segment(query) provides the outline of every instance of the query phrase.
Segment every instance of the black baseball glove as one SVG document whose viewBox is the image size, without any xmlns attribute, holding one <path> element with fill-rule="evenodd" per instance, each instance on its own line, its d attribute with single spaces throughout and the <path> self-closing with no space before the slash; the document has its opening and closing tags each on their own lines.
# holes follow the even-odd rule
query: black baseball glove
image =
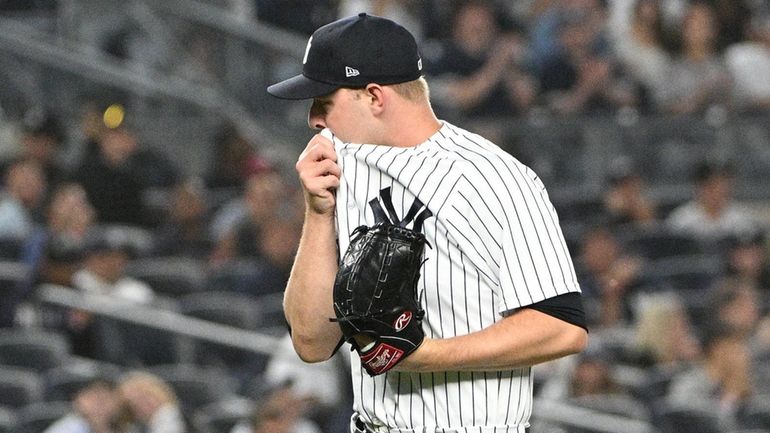
<svg viewBox="0 0 770 433">
<path fill-rule="evenodd" d="M 424 333 L 421 324 L 424 314 L 417 296 L 417 285 L 426 239 L 422 233 L 385 222 L 381 222 L 371 227 L 361 226 L 354 231 L 349 247 L 343 257 L 336 277 L 333 295 L 336 318 L 329 319 L 338 322 L 345 338 L 359 354 L 362 365 L 371 376 L 379 375 L 391 369 L 407 356 L 417 349 L 424 339 Z"/>
</svg>

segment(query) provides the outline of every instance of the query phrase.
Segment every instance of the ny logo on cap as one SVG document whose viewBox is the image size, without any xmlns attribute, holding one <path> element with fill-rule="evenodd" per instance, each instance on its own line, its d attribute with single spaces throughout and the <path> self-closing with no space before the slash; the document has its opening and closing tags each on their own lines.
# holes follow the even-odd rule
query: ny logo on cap
<svg viewBox="0 0 770 433">
<path fill-rule="evenodd" d="M 357 69 L 347 66 L 345 68 L 345 76 L 347 77 L 351 77 L 360 75 L 360 73 Z"/>
</svg>

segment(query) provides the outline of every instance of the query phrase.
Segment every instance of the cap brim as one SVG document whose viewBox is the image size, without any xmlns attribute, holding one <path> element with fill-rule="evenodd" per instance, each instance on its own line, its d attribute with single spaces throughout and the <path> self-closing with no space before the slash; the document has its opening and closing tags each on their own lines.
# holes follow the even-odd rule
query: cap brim
<svg viewBox="0 0 770 433">
<path fill-rule="evenodd" d="M 308 78 L 303 75 L 299 75 L 272 85 L 267 88 L 268 93 L 278 98 L 294 100 L 309 99 L 329 94 L 340 87 L 339 85 L 330 84 L 317 81 Z"/>
</svg>

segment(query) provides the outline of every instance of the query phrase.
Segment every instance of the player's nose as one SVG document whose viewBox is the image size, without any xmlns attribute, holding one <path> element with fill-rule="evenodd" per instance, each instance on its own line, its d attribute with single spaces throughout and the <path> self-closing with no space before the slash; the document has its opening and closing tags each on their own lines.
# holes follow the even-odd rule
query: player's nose
<svg viewBox="0 0 770 433">
<path fill-rule="evenodd" d="M 325 118 L 325 112 L 322 105 L 315 101 L 314 101 L 309 111 L 308 116 L 308 125 L 311 129 L 320 130 L 326 127 Z"/>
</svg>

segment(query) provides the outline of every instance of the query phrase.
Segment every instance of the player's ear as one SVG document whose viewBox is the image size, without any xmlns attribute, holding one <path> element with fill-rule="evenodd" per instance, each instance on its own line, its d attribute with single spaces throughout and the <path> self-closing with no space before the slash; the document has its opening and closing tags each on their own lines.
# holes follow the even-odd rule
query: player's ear
<svg viewBox="0 0 770 433">
<path fill-rule="evenodd" d="M 366 86 L 365 91 L 366 95 L 370 101 L 370 107 L 373 111 L 376 114 L 380 113 L 383 109 L 387 96 L 385 90 L 381 85 L 375 83 L 371 83 Z"/>
</svg>

